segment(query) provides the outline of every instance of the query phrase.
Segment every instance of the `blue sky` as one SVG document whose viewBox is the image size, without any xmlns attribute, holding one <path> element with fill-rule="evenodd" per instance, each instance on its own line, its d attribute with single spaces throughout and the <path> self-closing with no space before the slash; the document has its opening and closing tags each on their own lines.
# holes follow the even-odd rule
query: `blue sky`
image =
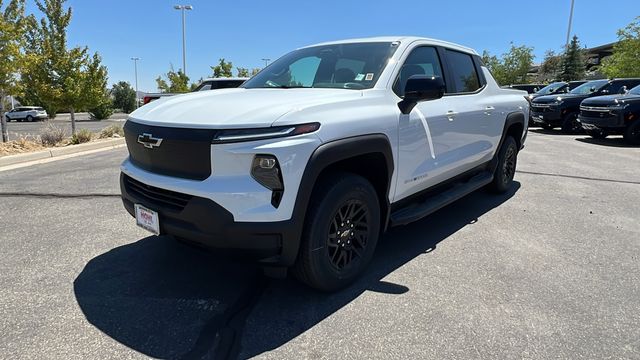
<svg viewBox="0 0 640 360">
<path fill-rule="evenodd" d="M 70 0 L 66 4 L 74 9 L 68 36 L 69 46 L 86 45 L 93 51 L 99 52 L 109 70 L 109 84 L 122 80 L 134 83 L 133 56 L 141 57 L 138 77 L 140 90 L 156 91 L 154 78 L 168 70 L 170 63 L 177 69 L 182 67 L 181 19 L 179 11 L 172 9 L 175 4 L 191 4 L 195 9 L 187 13 L 187 73 L 193 81 L 211 74 L 210 67 L 222 56 L 235 65 L 250 68 L 263 66 L 262 58 L 275 59 L 296 47 L 329 40 L 384 35 L 413 35 L 431 37 L 458 43 L 474 48 L 479 52 L 486 50 L 499 55 L 508 49 L 510 42 L 532 46 L 539 62 L 547 49 L 560 50 L 565 42 L 570 0 L 543 0 L 531 1 L 509 0 L 449 0 L 445 1 L 423 0 L 386 1 L 364 0 L 324 0 L 315 2 L 300 0 L 240 1 L 190 0 L 183 2 L 159 0 L 110 0 L 106 1 Z M 640 14 L 640 0 L 575 0 L 573 31 L 585 46 L 591 47 L 615 41 L 617 29 L 625 26 Z M 28 0 L 30 13 L 36 10 L 32 0 Z"/>
</svg>

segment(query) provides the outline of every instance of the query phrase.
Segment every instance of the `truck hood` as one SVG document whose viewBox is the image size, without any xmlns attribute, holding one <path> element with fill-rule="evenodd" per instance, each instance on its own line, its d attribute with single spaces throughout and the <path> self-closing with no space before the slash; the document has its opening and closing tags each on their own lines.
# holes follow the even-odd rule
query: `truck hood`
<svg viewBox="0 0 640 360">
<path fill-rule="evenodd" d="M 579 101 L 588 97 L 588 95 L 565 94 L 560 95 L 550 95 L 540 96 L 533 99 L 533 103 L 545 104 L 554 103 L 558 100 L 556 99 L 561 97 L 562 101 Z"/>
<path fill-rule="evenodd" d="M 133 121 L 150 125 L 173 127 L 208 128 L 239 128 L 268 127 L 281 117 L 290 112 L 302 110 L 307 107 L 328 103 L 346 101 L 357 99 L 363 96 L 362 91 L 343 89 L 312 88 L 308 89 L 297 88 L 293 89 L 252 89 L 236 88 L 205 91 L 162 98 L 143 106 L 130 114 L 129 118 Z"/>
<path fill-rule="evenodd" d="M 589 99 L 585 99 L 582 104 L 586 106 L 600 106 L 617 105 L 621 104 L 622 105 L 633 102 L 640 102 L 640 95 L 628 94 L 623 95 L 611 95 L 594 97 Z"/>
</svg>

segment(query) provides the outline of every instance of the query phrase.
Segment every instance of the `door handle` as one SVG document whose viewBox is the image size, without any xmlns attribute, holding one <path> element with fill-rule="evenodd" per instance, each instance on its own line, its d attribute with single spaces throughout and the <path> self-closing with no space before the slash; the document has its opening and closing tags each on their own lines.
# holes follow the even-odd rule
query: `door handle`
<svg viewBox="0 0 640 360">
<path fill-rule="evenodd" d="M 455 117 L 458 113 L 454 111 L 450 110 L 446 112 L 448 113 L 446 114 L 449 121 L 453 121 Z"/>
<path fill-rule="evenodd" d="M 484 113 L 487 115 L 491 115 L 491 111 L 496 109 L 495 108 L 494 106 L 486 106 L 485 109 Z"/>
</svg>

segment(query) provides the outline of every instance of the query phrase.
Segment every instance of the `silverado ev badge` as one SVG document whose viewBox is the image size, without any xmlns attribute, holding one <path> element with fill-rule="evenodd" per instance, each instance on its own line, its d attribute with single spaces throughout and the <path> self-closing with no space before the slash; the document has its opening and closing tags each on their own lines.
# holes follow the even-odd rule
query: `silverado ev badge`
<svg viewBox="0 0 640 360">
<path fill-rule="evenodd" d="M 163 140 L 162 138 L 154 138 L 152 134 L 146 133 L 142 133 L 144 134 L 139 135 L 137 139 L 137 142 L 141 144 L 145 147 L 151 149 L 155 147 L 159 147 L 161 144 Z"/>
</svg>

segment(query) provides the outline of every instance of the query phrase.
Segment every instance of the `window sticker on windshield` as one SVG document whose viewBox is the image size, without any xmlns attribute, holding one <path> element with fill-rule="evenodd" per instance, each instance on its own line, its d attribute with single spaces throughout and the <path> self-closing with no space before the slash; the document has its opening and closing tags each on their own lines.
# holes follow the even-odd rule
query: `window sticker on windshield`
<svg viewBox="0 0 640 360">
<path fill-rule="evenodd" d="M 362 81 L 364 79 L 365 75 L 366 74 L 362 74 L 360 73 L 356 75 L 355 80 L 356 81 Z"/>
<path fill-rule="evenodd" d="M 365 79 L 365 81 L 369 81 L 373 80 L 374 74 L 372 73 L 367 73 Z"/>
</svg>

